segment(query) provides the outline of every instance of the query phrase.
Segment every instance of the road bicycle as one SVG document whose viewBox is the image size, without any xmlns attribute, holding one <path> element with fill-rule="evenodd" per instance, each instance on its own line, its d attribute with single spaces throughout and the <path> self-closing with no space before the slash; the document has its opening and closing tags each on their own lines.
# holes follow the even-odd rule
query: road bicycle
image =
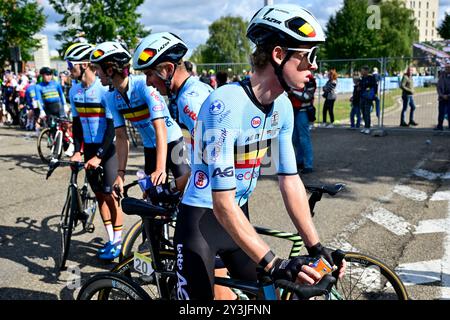
<svg viewBox="0 0 450 320">
<path fill-rule="evenodd" d="M 38 153 L 42 161 L 47 164 L 49 163 L 51 159 L 60 159 L 62 155 L 63 151 L 67 151 L 69 147 L 73 142 L 72 133 L 70 129 L 71 123 L 68 119 L 60 118 L 53 116 L 49 116 L 48 123 L 48 127 L 44 128 L 40 133 L 37 140 L 37 147 Z"/>
<path fill-rule="evenodd" d="M 141 247 L 132 254 L 118 263 L 109 273 L 103 274 L 89 280 L 84 286 L 79 295 L 79 299 L 91 299 L 95 297 L 100 300 L 124 298 L 123 294 L 107 284 L 112 274 L 118 274 L 126 277 L 146 292 L 145 298 L 156 299 L 175 299 L 176 278 L 174 274 L 176 259 L 176 254 L 172 244 L 172 239 L 167 227 L 175 223 L 178 205 L 175 198 L 173 203 L 156 206 L 148 202 L 132 198 L 126 198 L 121 201 L 123 211 L 127 214 L 133 214 L 141 217 L 143 222 L 135 224 L 125 239 L 136 239 L 142 234 L 142 227 L 147 235 L 147 246 Z M 335 300 L 357 300 L 361 299 L 376 300 L 392 299 L 407 300 L 408 294 L 403 284 L 394 271 L 377 259 L 360 253 L 339 251 L 340 256 L 345 259 L 347 263 L 346 273 L 343 279 L 339 280 L 320 294 L 320 299 Z M 215 278 L 215 284 L 237 289 L 241 298 L 249 298 L 261 297 L 261 283 L 250 283 L 228 278 Z M 300 236 L 296 234 L 255 226 L 256 231 L 262 235 L 288 240 L 292 242 L 289 258 L 299 256 L 304 244 Z M 334 185 L 311 185 L 306 187 L 311 194 L 309 204 L 313 215 L 316 202 L 321 200 L 323 192 L 333 196 L 345 187 L 341 184 Z M 271 283 L 277 288 L 283 287 L 285 289 L 282 299 L 289 299 L 289 297 L 302 298 L 307 297 L 297 292 L 286 283 Z M 100 282 L 104 283 L 101 287 L 96 285 Z M 127 245 L 132 248 L 132 240 Z M 143 298 L 141 290 L 139 297 Z"/>
<path fill-rule="evenodd" d="M 51 176 L 55 169 L 61 165 L 66 165 L 70 166 L 71 172 L 71 176 L 66 198 L 60 217 L 60 223 L 59 227 L 60 237 L 60 249 L 58 263 L 59 270 L 65 270 L 71 242 L 72 234 L 80 221 L 84 232 L 93 233 L 95 229 L 93 222 L 95 214 L 97 210 L 97 201 L 94 194 L 89 189 L 86 175 L 82 188 L 78 187 L 77 180 L 79 172 L 84 169 L 84 162 L 63 161 L 54 158 L 50 162 L 46 178 L 47 180 Z M 103 172 L 103 168 L 98 166 L 99 175 L 101 176 Z"/>
</svg>

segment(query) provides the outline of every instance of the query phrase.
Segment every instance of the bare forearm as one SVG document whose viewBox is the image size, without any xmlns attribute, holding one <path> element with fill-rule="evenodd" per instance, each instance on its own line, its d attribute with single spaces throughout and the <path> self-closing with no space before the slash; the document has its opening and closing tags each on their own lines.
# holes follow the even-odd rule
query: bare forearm
<svg viewBox="0 0 450 320">
<path fill-rule="evenodd" d="M 165 171 L 166 166 L 167 154 L 167 144 L 168 146 L 167 137 L 167 130 L 164 123 L 164 126 L 155 128 L 156 134 L 156 169 L 159 170 Z"/>
<path fill-rule="evenodd" d="M 286 208 L 296 228 L 308 247 L 312 246 L 319 242 L 319 238 L 311 216 L 306 191 L 303 184 L 298 176 L 284 176 L 279 178 L 280 188 Z"/>
<path fill-rule="evenodd" d="M 118 162 L 118 169 L 121 170 L 126 170 L 129 148 L 129 143 L 128 139 L 125 138 L 121 138 L 117 137 L 116 140 L 116 150 Z"/>
</svg>

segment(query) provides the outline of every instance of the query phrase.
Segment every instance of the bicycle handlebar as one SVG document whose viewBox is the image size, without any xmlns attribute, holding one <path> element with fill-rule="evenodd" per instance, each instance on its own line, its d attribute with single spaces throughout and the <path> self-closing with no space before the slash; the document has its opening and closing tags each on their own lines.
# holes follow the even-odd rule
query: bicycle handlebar
<svg viewBox="0 0 450 320">
<path fill-rule="evenodd" d="M 66 165 L 76 169 L 77 170 L 83 169 L 85 165 L 85 162 L 70 161 L 55 159 L 51 159 L 51 160 L 48 167 L 49 167 L 46 177 L 46 180 L 48 180 L 50 176 L 51 176 L 55 169 L 61 165 Z M 102 166 L 98 166 L 95 170 L 99 171 L 100 174 L 104 173 L 103 172 L 103 168 Z"/>
<path fill-rule="evenodd" d="M 336 279 L 330 275 L 325 275 L 320 282 L 315 285 L 305 285 L 294 283 L 290 281 L 286 280 L 276 280 L 275 285 L 281 288 L 283 288 L 293 292 L 297 295 L 299 299 L 305 300 L 315 296 L 323 295 L 329 293 L 333 284 L 336 283 Z"/>
</svg>

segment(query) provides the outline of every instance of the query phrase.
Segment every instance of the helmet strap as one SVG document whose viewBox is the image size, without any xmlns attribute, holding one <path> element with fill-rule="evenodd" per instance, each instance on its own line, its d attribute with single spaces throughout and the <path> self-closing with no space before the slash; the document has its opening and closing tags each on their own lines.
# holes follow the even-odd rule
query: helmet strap
<svg viewBox="0 0 450 320">
<path fill-rule="evenodd" d="M 174 75 L 177 67 L 177 63 L 173 63 L 174 67 L 173 73 L 169 75 L 166 79 L 162 77 L 159 73 L 160 72 L 156 72 L 156 75 L 163 81 L 166 88 L 167 94 L 169 101 L 169 111 L 171 114 L 172 118 L 176 120 L 178 123 L 178 111 L 176 107 L 176 114 L 172 114 L 172 108 L 170 108 L 171 105 L 176 103 L 175 102 L 176 98 L 176 94 L 173 93 L 171 89 L 172 81 Z"/>
<path fill-rule="evenodd" d="M 288 92 L 292 89 L 289 87 L 284 79 L 283 74 L 283 70 L 284 66 L 291 57 L 292 56 L 294 52 L 290 51 L 288 51 L 285 57 L 279 66 L 271 57 L 270 61 L 274 69 L 276 75 L 280 84 L 285 91 Z"/>
</svg>

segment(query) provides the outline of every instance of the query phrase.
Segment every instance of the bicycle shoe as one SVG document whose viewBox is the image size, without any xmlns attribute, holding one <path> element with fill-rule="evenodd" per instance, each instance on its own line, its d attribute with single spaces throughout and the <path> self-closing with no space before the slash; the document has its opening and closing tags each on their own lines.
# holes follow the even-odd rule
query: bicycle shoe
<svg viewBox="0 0 450 320">
<path fill-rule="evenodd" d="M 108 241 L 103 247 L 98 250 L 97 255 L 100 256 L 100 255 L 110 251 L 110 250 L 112 246 L 113 245 L 111 241 Z"/>
<path fill-rule="evenodd" d="M 120 255 L 122 247 L 122 243 L 121 242 L 117 242 L 119 243 L 113 244 L 110 246 L 110 250 L 104 253 L 99 255 L 99 258 L 103 260 L 112 260 L 116 259 Z"/>
</svg>

